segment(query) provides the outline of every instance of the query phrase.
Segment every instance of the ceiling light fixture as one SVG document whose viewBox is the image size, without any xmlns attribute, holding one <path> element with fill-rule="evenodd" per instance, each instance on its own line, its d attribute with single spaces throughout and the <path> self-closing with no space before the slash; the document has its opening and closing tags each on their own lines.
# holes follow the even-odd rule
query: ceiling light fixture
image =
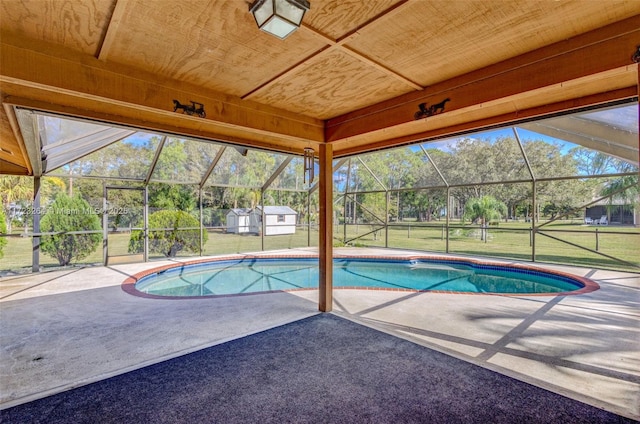
<svg viewBox="0 0 640 424">
<path fill-rule="evenodd" d="M 250 11 L 253 15 L 259 28 L 281 39 L 284 39 L 299 27 L 306 11 L 310 9 L 310 3 L 306 0 L 256 0 L 250 7 Z"/>
</svg>

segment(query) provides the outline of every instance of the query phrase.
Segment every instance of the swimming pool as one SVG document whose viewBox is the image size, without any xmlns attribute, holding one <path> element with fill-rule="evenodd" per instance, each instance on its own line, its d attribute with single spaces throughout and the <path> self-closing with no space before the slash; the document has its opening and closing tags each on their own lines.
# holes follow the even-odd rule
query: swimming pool
<svg viewBox="0 0 640 424">
<path fill-rule="evenodd" d="M 343 257 L 334 259 L 333 282 L 335 289 L 363 289 L 430 292 L 516 295 L 554 295 L 579 294 L 599 289 L 597 283 L 585 278 L 555 271 L 549 271 L 518 264 L 504 264 L 484 262 L 471 259 L 422 257 L 400 258 L 376 257 Z M 152 269 L 132 276 L 123 283 L 123 289 L 129 293 L 145 297 L 162 298 L 187 298 L 209 296 L 223 296 L 282 291 L 318 289 L 318 257 L 228 257 L 201 261 L 195 261 Z"/>
</svg>

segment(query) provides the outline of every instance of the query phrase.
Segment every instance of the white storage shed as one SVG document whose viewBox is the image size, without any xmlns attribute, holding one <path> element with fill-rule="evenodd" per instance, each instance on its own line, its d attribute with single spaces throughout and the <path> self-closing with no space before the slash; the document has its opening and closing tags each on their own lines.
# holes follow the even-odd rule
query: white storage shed
<svg viewBox="0 0 640 424">
<path fill-rule="evenodd" d="M 232 233 L 239 234 L 244 233 L 257 232 L 255 224 L 252 232 L 252 226 L 250 221 L 251 217 L 250 215 L 251 209 L 247 208 L 234 208 L 229 211 L 226 216 L 226 233 Z"/>
<path fill-rule="evenodd" d="M 287 206 L 264 206 L 265 225 L 264 226 L 265 235 L 271 235 L 294 234 L 296 230 L 297 216 L 297 212 Z M 262 207 L 258 206 L 252 210 L 250 214 L 251 216 L 250 223 L 256 223 L 260 228 L 262 220 Z"/>
</svg>

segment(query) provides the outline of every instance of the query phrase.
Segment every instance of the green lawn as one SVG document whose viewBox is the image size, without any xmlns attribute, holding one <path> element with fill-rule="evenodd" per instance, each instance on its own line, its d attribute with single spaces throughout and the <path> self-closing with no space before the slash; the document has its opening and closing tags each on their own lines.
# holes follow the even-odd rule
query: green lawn
<svg viewBox="0 0 640 424">
<path fill-rule="evenodd" d="M 216 230 L 208 232 L 208 240 L 203 249 L 203 255 L 214 255 L 256 251 L 262 251 L 262 238 L 254 235 L 245 235 L 229 234 Z M 16 270 L 20 269 L 27 270 L 31 268 L 32 260 L 32 239 L 28 237 L 10 237 L 4 249 L 4 257 L 0 259 L 0 271 Z M 267 236 L 264 240 L 264 250 L 284 249 L 308 246 L 308 238 L 307 231 L 298 229 L 294 235 Z M 110 255 L 122 255 L 127 254 L 130 235 L 127 233 L 109 234 L 109 249 Z M 103 260 L 102 242 L 95 251 L 77 264 L 101 264 Z M 45 267 L 59 266 L 57 260 L 45 254 L 40 254 L 40 264 Z M 317 246 L 318 232 L 312 229 L 311 246 Z M 177 256 L 182 257 L 198 256 L 199 252 L 180 252 Z M 163 259 L 162 254 L 150 253 L 150 259 Z"/>
<path fill-rule="evenodd" d="M 640 230 L 632 227 L 597 227 L 566 223 L 555 223 L 541 228 L 535 238 L 536 250 L 536 261 L 569 264 L 640 272 Z M 487 241 L 480 240 L 480 228 L 476 226 L 451 225 L 449 229 L 449 253 L 467 254 L 524 260 L 532 260 L 532 251 L 529 223 L 508 222 L 488 229 Z M 443 224 L 404 224 L 396 224 L 388 228 L 388 247 L 441 252 L 446 252 L 446 231 Z M 354 240 L 349 244 L 358 246 L 385 247 L 385 232 L 383 228 L 377 235 L 377 240 L 372 233 Z M 347 240 L 371 231 L 373 227 L 366 225 L 347 225 Z M 596 233 L 598 252 L 635 264 L 629 265 L 550 238 L 546 234 L 592 250 L 596 250 Z M 334 227 L 334 233 L 341 241 L 344 233 L 344 226 Z"/>
<path fill-rule="evenodd" d="M 637 228 L 608 226 L 597 227 L 568 223 L 555 223 L 541 228 L 535 238 L 536 250 L 536 261 L 577 265 L 640 272 L 640 232 Z M 529 261 L 533 258 L 529 229 L 530 224 L 521 222 L 501 223 L 497 226 L 489 228 L 487 241 L 480 240 L 480 227 L 452 225 L 449 230 L 449 252 L 452 253 L 515 259 Z M 388 247 L 438 252 L 446 252 L 446 236 L 442 223 L 413 224 L 393 224 L 388 231 Z M 203 250 L 203 255 L 214 255 L 263 250 L 261 236 L 228 234 L 218 230 L 208 232 L 208 240 Z M 10 237 L 4 251 L 4 256 L 0 261 L 0 271 L 31 268 L 31 237 Z M 308 246 L 307 230 L 300 229 L 292 235 L 268 236 L 264 237 L 264 250 L 270 250 L 303 247 Z M 348 244 L 354 246 L 385 247 L 385 232 L 383 228 L 376 235 L 370 234 L 356 239 Z M 111 254 L 127 254 L 129 233 L 109 235 L 109 250 Z M 629 265 L 550 238 L 546 234 L 592 250 L 596 250 L 596 228 L 599 252 L 635 264 Z M 353 238 L 371 231 L 373 227 L 366 225 L 347 225 L 347 239 Z M 100 244 L 97 250 L 79 263 L 89 264 L 102 263 L 103 252 Z M 345 226 L 338 225 L 333 227 L 336 245 L 341 245 Z M 57 260 L 42 254 L 39 259 L 42 266 L 57 266 Z M 311 246 L 317 246 L 318 234 L 316 230 L 311 231 Z M 198 253 L 180 252 L 179 256 L 197 256 Z M 151 259 L 163 258 L 158 254 L 151 254 Z"/>
</svg>

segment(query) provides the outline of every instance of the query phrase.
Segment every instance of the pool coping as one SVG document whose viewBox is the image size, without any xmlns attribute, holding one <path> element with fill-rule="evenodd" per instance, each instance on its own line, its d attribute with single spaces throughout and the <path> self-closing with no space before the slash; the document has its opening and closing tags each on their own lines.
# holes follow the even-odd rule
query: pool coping
<svg viewBox="0 0 640 424">
<path fill-rule="evenodd" d="M 368 255 L 334 255 L 334 259 L 346 258 L 397 261 L 427 260 L 470 264 L 477 267 L 488 267 L 492 266 L 519 271 L 528 271 L 547 274 L 568 279 L 584 286 L 576 290 L 551 293 L 497 293 L 433 290 L 419 290 L 415 289 L 354 286 L 334 287 L 335 290 L 355 290 L 445 294 L 458 294 L 490 296 L 524 297 L 537 296 L 553 297 L 562 296 L 571 296 L 589 293 L 600 289 L 600 285 L 591 279 L 566 272 L 520 263 L 508 263 L 470 258 L 436 255 L 417 255 L 413 254 L 398 256 Z M 318 259 L 318 254 L 279 254 L 255 255 L 238 254 L 197 259 L 163 265 L 139 272 L 125 279 L 121 284 L 122 290 L 130 295 L 150 299 L 179 300 L 233 297 L 267 294 L 318 290 L 318 288 L 302 288 L 282 290 L 274 290 L 246 293 L 194 296 L 165 296 L 145 293 L 136 289 L 135 284 L 142 279 L 151 275 L 171 269 L 209 263 L 258 259 Z"/>
</svg>

